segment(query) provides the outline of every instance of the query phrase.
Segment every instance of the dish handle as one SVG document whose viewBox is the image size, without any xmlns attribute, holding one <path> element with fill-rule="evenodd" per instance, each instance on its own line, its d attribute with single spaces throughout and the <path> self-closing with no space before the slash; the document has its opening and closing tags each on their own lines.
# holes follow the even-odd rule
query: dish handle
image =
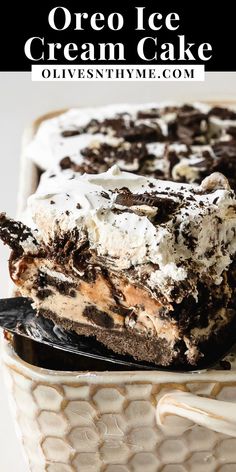
<svg viewBox="0 0 236 472">
<path fill-rule="evenodd" d="M 223 401 L 200 396 L 188 392 L 177 390 L 170 390 L 158 398 L 156 410 L 156 419 L 158 426 L 164 429 L 168 432 L 168 425 L 165 426 L 165 417 L 168 415 L 176 415 L 189 420 L 196 424 L 203 426 L 216 432 L 222 433 L 236 438 L 236 403 Z"/>
</svg>

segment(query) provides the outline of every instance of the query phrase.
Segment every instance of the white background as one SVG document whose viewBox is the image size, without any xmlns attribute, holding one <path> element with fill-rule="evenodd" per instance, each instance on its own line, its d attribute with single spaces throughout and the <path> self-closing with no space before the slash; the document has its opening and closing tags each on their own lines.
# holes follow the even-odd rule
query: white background
<svg viewBox="0 0 236 472">
<path fill-rule="evenodd" d="M 120 102 L 137 102 L 171 100 L 177 99 L 182 101 L 207 99 L 216 100 L 236 99 L 236 73 L 212 73 L 206 74 L 206 81 L 202 83 L 152 83 L 148 82 L 136 83 L 111 83 L 107 82 L 99 83 L 41 83 L 31 83 L 30 73 L 0 73 L 0 188 L 0 212 L 5 211 L 13 217 L 16 207 L 16 201 L 19 167 L 19 161 L 21 138 L 24 127 L 37 117 L 49 111 L 72 106 L 89 106 Z M 13 423 L 9 411 L 5 389 L 0 372 L 0 472 L 26 472 L 27 468 L 22 458 L 21 451 L 15 436 Z M 8 278 L 7 273 L 7 261 L 8 251 L 0 245 L 0 298 L 7 295 Z"/>
</svg>

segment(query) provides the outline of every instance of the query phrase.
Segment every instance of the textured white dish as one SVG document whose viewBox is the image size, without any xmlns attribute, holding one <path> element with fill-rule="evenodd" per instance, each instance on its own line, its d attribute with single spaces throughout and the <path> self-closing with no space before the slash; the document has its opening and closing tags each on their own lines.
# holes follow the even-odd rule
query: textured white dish
<svg viewBox="0 0 236 472">
<path fill-rule="evenodd" d="M 5 344 L 4 357 L 8 384 L 14 404 L 14 412 L 25 451 L 28 458 L 29 467 L 32 472 L 93 472 L 97 471 L 116 472 L 137 472 L 145 470 L 149 472 L 204 472 L 209 471 L 234 472 L 236 467 L 236 379 L 235 370 L 183 374 L 155 372 L 57 372 L 34 367 L 19 359 L 10 346 Z"/>
</svg>

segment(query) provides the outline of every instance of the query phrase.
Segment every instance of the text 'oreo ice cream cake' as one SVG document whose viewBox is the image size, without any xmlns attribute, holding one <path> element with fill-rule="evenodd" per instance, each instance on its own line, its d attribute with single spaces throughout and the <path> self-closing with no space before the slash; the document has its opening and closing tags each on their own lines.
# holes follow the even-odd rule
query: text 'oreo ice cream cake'
<svg viewBox="0 0 236 472">
<path fill-rule="evenodd" d="M 235 304 L 236 200 L 226 178 L 218 172 L 209 176 L 199 186 L 158 180 L 120 171 L 116 165 L 108 171 L 98 175 L 85 174 L 81 176 L 70 169 L 56 173 L 46 172 L 42 177 L 38 190 L 28 201 L 28 211 L 34 223 L 30 229 L 22 223 L 8 219 L 3 213 L 0 217 L 0 238 L 12 248 L 10 263 L 10 274 L 22 295 L 32 298 L 37 311 L 65 328 L 87 336 L 93 336 L 117 353 L 128 354 L 135 358 L 166 366 L 184 363 L 195 365 L 201 356 L 210 348 L 216 349 L 236 323 Z"/>
</svg>

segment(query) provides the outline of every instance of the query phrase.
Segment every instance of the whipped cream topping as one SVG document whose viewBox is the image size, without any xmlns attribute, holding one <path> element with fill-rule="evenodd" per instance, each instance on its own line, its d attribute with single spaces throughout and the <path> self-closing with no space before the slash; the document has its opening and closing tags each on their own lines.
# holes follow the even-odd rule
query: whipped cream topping
<svg viewBox="0 0 236 472">
<path fill-rule="evenodd" d="M 25 151 L 26 155 L 34 161 L 40 169 L 45 170 L 56 167 L 60 170 L 71 169 L 82 174 L 98 174 L 106 171 L 116 163 L 122 170 L 160 179 L 199 184 L 204 177 L 215 171 L 223 172 L 229 180 L 232 188 L 236 190 L 236 138 L 236 112 L 232 109 L 221 107 L 212 107 L 198 102 L 191 105 L 179 105 L 171 103 L 150 103 L 141 105 L 113 105 L 97 108 L 73 109 L 49 119 L 43 120 Z"/>
<path fill-rule="evenodd" d="M 110 139 L 114 138 L 112 128 L 109 135 L 105 138 L 103 134 L 97 133 L 94 134 L 93 127 L 90 125 L 90 133 L 85 133 L 63 137 L 63 132 L 68 130 L 73 131 L 83 129 L 93 120 L 101 122 L 106 119 L 111 119 L 120 114 L 124 114 L 127 118 L 127 124 L 129 124 L 129 119 L 134 120 L 137 125 L 142 124 L 146 124 L 151 125 L 151 123 L 158 124 L 164 137 L 167 136 L 168 130 L 167 125 L 176 119 L 178 109 L 178 105 L 170 102 L 166 103 L 150 103 L 138 105 L 124 104 L 118 104 L 95 108 L 80 108 L 71 109 L 53 118 L 45 120 L 41 123 L 31 143 L 27 146 L 26 155 L 36 163 L 40 169 L 46 170 L 58 164 L 64 157 L 69 156 L 76 164 L 80 164 L 83 157 L 80 151 L 90 144 L 97 141 L 101 141 L 111 143 Z M 143 111 L 147 112 L 154 109 L 159 111 L 160 117 L 146 118 L 139 118 L 139 113 Z M 211 109 L 208 105 L 201 103 L 194 103 L 193 106 L 199 111 L 206 114 Z M 157 158 L 159 153 L 159 148 L 157 151 Z M 126 170 L 136 170 L 134 169 L 123 169 Z"/>
<path fill-rule="evenodd" d="M 42 239 L 46 244 L 59 237 L 63 233 L 72 231 L 76 228 L 79 232 L 81 240 L 88 239 L 90 246 L 96 253 L 98 258 L 115 271 L 125 271 L 134 270 L 136 277 L 145 277 L 147 286 L 162 293 L 168 298 L 171 288 L 186 281 L 190 285 L 190 290 L 197 299 L 197 281 L 209 278 L 215 284 L 221 283 L 221 274 L 229 265 L 236 250 L 236 202 L 234 194 L 225 184 L 225 178 L 219 174 L 212 174 L 209 183 L 209 191 L 206 183 L 201 187 L 158 180 L 120 171 L 116 165 L 108 171 L 98 175 L 80 175 L 69 169 L 63 172 L 51 171 L 44 173 L 37 191 L 28 201 L 28 210 L 38 230 L 37 237 Z"/>
<path fill-rule="evenodd" d="M 227 135 L 227 130 L 230 128 L 235 128 L 235 133 L 236 131 L 236 119 L 222 119 L 222 118 L 218 116 L 212 115 L 209 119 L 213 132 L 217 132 L 216 133 L 220 130 L 222 131 L 222 136 Z"/>
</svg>

